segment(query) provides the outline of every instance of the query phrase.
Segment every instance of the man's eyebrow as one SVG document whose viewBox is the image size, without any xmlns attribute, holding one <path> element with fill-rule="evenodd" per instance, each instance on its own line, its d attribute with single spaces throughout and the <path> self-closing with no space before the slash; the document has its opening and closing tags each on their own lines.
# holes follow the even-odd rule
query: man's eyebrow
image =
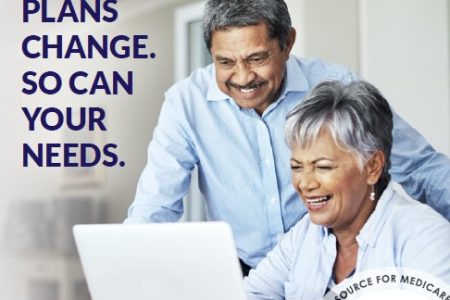
<svg viewBox="0 0 450 300">
<path fill-rule="evenodd" d="M 269 51 L 267 50 L 263 50 L 261 51 L 255 52 L 250 54 L 246 57 L 243 59 L 246 60 L 256 57 L 261 56 L 267 56 L 269 55 Z M 215 59 L 218 60 L 223 60 L 234 61 L 234 60 L 227 57 L 223 56 L 219 54 L 217 54 L 216 56 L 215 54 Z"/>
<path fill-rule="evenodd" d="M 225 60 L 232 61 L 232 59 L 225 57 L 221 55 L 215 55 L 215 59 L 218 60 Z"/>
<path fill-rule="evenodd" d="M 269 51 L 267 50 L 262 50 L 264 51 L 260 51 L 258 52 L 252 53 L 248 56 L 245 58 L 247 59 L 257 56 L 267 56 L 269 55 Z"/>
</svg>

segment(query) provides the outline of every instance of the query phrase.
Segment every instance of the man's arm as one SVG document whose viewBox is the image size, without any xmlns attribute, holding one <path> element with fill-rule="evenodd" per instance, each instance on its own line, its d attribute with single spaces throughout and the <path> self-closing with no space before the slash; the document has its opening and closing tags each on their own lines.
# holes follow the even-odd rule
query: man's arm
<svg viewBox="0 0 450 300">
<path fill-rule="evenodd" d="M 189 189 L 190 177 L 192 171 L 197 161 L 194 147 L 191 143 L 185 131 L 186 121 L 186 116 L 182 110 L 182 106 L 173 98 L 166 95 L 166 100 L 161 109 L 159 120 L 148 149 L 148 161 L 140 177 L 137 187 L 136 195 L 134 201 L 128 211 L 128 217 L 124 223 L 136 223 L 159 222 L 176 221 L 183 215 L 183 206 L 182 199 Z"/>
<path fill-rule="evenodd" d="M 450 221 L 450 159 L 444 155 L 438 152 L 413 128 L 394 112 L 393 146 L 391 156 L 391 167 L 390 172 L 392 176 L 393 180 L 401 184 L 405 190 L 412 198 L 428 204 Z"/>
<path fill-rule="evenodd" d="M 448 220 L 450 220 L 450 159 L 443 154 L 437 152 L 425 139 L 425 138 L 393 111 L 393 146 L 391 156 L 391 165 L 390 172 L 393 180 L 402 185 L 405 191 L 413 198 L 427 204 L 436 210 Z M 353 72 L 349 72 L 340 79 L 344 82 L 363 79 Z"/>
</svg>

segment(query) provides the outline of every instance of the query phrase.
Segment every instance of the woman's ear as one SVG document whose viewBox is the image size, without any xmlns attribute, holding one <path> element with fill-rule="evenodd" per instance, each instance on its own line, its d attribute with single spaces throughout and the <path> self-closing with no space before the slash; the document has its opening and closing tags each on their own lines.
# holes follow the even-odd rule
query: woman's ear
<svg viewBox="0 0 450 300">
<path fill-rule="evenodd" d="M 375 184 L 379 179 L 382 173 L 385 163 L 385 157 L 383 152 L 378 150 L 372 156 L 367 162 L 365 166 L 365 169 L 367 173 L 367 182 L 370 186 L 371 185 Z"/>
</svg>

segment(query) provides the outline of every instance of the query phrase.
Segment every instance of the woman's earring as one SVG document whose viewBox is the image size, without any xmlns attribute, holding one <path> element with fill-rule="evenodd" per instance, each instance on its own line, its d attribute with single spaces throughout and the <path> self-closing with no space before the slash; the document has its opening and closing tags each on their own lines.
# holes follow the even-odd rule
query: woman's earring
<svg viewBox="0 0 450 300">
<path fill-rule="evenodd" d="M 375 194 L 374 185 L 371 185 L 372 190 L 369 197 L 371 201 L 374 201 L 375 199 Z"/>
</svg>

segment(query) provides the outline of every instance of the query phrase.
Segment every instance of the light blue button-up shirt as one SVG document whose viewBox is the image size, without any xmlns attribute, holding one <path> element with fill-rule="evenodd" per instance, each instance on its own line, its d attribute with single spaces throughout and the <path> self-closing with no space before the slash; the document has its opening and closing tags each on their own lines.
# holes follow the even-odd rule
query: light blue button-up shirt
<svg viewBox="0 0 450 300">
<path fill-rule="evenodd" d="M 355 273 L 372 270 L 380 270 L 389 267 L 407 268 L 434 276 L 446 283 L 450 283 L 450 223 L 429 207 L 417 201 L 403 198 L 389 184 L 378 201 L 376 208 L 365 224 L 356 239 L 359 245 Z M 328 229 L 312 223 L 308 214 L 283 237 L 279 244 L 249 275 L 245 280 L 245 287 L 248 294 L 248 299 L 322 299 L 332 277 L 333 266 L 336 259 L 336 237 Z"/>
<path fill-rule="evenodd" d="M 345 67 L 328 64 L 320 60 L 306 60 L 291 56 L 287 62 L 285 78 L 279 98 L 267 108 L 260 117 L 254 109 L 242 109 L 218 88 L 215 78 L 215 70 L 213 65 L 200 69 L 187 78 L 177 83 L 165 93 L 166 98 L 161 110 L 159 121 L 148 149 L 148 162 L 140 178 L 134 202 L 130 208 L 127 223 L 177 221 L 183 213 L 182 199 L 189 189 L 190 175 L 196 164 L 199 171 L 199 187 L 206 201 L 208 220 L 224 220 L 231 225 L 240 258 L 253 268 L 277 243 L 278 237 L 298 222 L 307 211 L 291 185 L 289 158 L 290 152 L 284 140 L 284 126 L 287 113 L 304 98 L 308 91 L 323 80 L 342 80 L 347 82 L 355 79 L 355 75 Z M 417 132 L 396 116 L 394 123 L 394 147 L 392 157 L 392 174 L 414 198 L 429 199 L 429 203 L 438 209 L 450 218 L 450 161 L 444 156 L 436 153 Z"/>
</svg>

